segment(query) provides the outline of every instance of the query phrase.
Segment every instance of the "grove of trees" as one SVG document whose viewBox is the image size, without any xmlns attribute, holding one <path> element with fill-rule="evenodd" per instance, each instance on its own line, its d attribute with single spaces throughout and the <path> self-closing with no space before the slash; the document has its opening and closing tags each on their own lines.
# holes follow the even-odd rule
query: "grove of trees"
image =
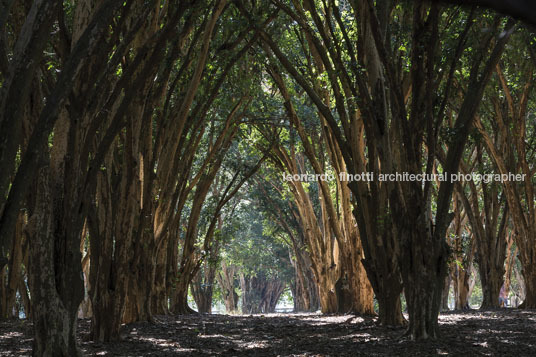
<svg viewBox="0 0 536 357">
<path fill-rule="evenodd" d="M 78 318 L 91 318 L 91 340 L 99 342 L 118 341 L 122 324 L 140 321 L 156 322 L 156 315 L 211 313 L 216 300 L 221 301 L 227 313 L 273 313 L 281 296 L 292 297 L 294 310 L 377 315 L 381 325 L 408 327 L 406 335 L 413 340 L 439 339 L 438 316 L 453 299 L 454 309 L 470 309 L 472 292 L 479 289 L 481 309 L 498 308 L 501 288 L 521 302 L 520 308 L 536 309 L 536 237 L 535 156 L 536 104 L 533 81 L 536 68 L 535 8 L 531 1 L 487 1 L 449 2 L 394 0 L 125 0 L 20 1 L 0 0 L 0 319 L 29 317 L 33 324 L 33 356 L 80 356 L 76 338 Z M 397 173 L 436 175 L 434 180 L 379 180 Z M 483 180 L 451 180 L 457 174 L 483 174 Z M 510 174 L 525 176 L 519 181 L 499 179 Z M 306 173 L 322 179 L 293 180 Z"/>
</svg>

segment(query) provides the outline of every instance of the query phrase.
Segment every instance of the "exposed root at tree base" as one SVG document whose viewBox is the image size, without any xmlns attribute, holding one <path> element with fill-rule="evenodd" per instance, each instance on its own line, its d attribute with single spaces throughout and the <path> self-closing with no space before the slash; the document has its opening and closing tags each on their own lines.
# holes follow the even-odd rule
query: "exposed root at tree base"
<svg viewBox="0 0 536 357">
<path fill-rule="evenodd" d="M 416 342 L 400 338 L 405 327 L 379 327 L 374 320 L 346 315 L 334 315 L 326 316 L 311 313 L 297 314 L 273 314 L 246 316 L 204 315 L 158 316 L 156 325 L 147 322 L 130 324 L 122 327 L 122 341 L 105 344 L 87 342 L 90 320 L 81 320 L 79 326 L 79 342 L 84 355 L 125 356 L 292 356 L 407 356 L 456 355 L 479 356 L 514 356 L 519 357 L 536 355 L 536 311 L 501 309 L 502 310 L 449 312 L 440 315 L 439 339 Z M 31 356 L 31 323 L 24 321 L 0 322 L 0 356 Z"/>
</svg>

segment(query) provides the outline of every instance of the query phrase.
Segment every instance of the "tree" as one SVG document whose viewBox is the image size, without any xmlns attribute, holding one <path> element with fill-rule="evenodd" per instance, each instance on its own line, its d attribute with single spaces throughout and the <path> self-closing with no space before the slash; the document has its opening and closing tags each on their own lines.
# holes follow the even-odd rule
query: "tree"
<svg viewBox="0 0 536 357">
<path fill-rule="evenodd" d="M 56 78 L 51 73 L 55 66 L 49 67 L 46 72 L 50 91 L 40 113 L 20 162 L 3 209 L 0 227 L 2 237 L 9 236 L 12 225 L 10 220 L 21 205 L 36 171 L 38 175 L 37 193 L 27 229 L 34 244 L 30 245 L 30 285 L 34 326 L 34 355 L 77 355 L 76 338 L 76 323 L 78 307 L 84 296 L 80 249 L 80 238 L 85 215 L 85 196 L 90 192 L 96 169 L 91 164 L 99 166 L 98 160 L 106 149 L 106 141 L 97 143 L 100 148 L 89 155 L 89 147 L 95 143 L 93 135 L 99 128 L 110 134 L 115 132 L 125 113 L 119 112 L 111 123 L 103 128 L 99 127 L 104 118 L 101 106 L 108 99 L 110 82 L 101 80 L 114 72 L 119 59 L 128 50 L 134 33 L 126 33 L 126 39 L 113 57 L 107 55 L 117 39 L 105 32 L 114 17 L 121 15 L 122 21 L 111 27 L 117 33 L 125 30 L 127 20 L 133 10 L 130 3 L 120 4 L 108 0 L 93 7 L 84 2 L 77 3 L 74 14 L 71 33 L 67 34 L 64 26 L 59 34 L 67 36 L 57 40 L 65 51 L 58 51 L 61 72 Z M 84 79 L 89 75 L 97 79 L 95 86 L 87 86 Z M 121 98 L 127 101 L 136 89 L 135 85 Z M 54 128 L 55 135 L 52 146 L 48 146 L 48 137 Z M 144 15 L 150 10 L 148 6 L 136 9 Z M 82 98 L 82 103 L 75 102 L 74 96 Z M 64 18 L 60 17 L 60 24 L 64 25 Z"/>
<path fill-rule="evenodd" d="M 532 89 L 532 81 L 533 71 L 532 67 L 525 67 L 523 76 L 518 77 L 522 83 L 515 83 L 514 89 L 509 86 L 501 65 L 497 65 L 496 72 L 499 80 L 495 90 L 504 93 L 504 99 L 494 99 L 493 104 L 494 119 L 496 120 L 495 141 L 491 136 L 484 123 L 480 118 L 477 119 L 476 126 L 482 136 L 483 143 L 499 174 L 517 173 L 524 174 L 524 181 L 518 182 L 511 180 L 501 181 L 510 216 L 515 230 L 514 238 L 519 250 L 519 258 L 523 267 L 523 273 L 526 285 L 526 297 L 522 307 L 531 308 L 536 305 L 535 276 L 533 265 L 534 253 L 533 231 L 535 215 L 533 182 L 531 178 L 533 173 L 529 161 L 532 156 L 531 146 L 528 142 L 532 128 L 526 124 L 531 120 L 528 111 L 531 105 L 530 96 Z"/>
<path fill-rule="evenodd" d="M 243 314 L 262 313 L 274 312 L 278 301 L 285 288 L 290 282 L 292 275 L 292 266 L 289 259 L 287 248 L 283 241 L 279 240 L 265 220 L 264 216 L 258 205 L 254 201 L 249 203 L 243 202 L 238 205 L 235 214 L 239 217 L 241 222 L 238 229 L 234 233 L 225 250 L 223 260 L 227 270 L 221 273 L 230 275 L 229 268 L 239 278 L 241 309 Z M 230 294 L 229 299 L 235 299 L 230 285 L 224 292 Z M 231 305 L 226 301 L 226 306 L 230 305 L 228 312 L 230 312 Z"/>
<path fill-rule="evenodd" d="M 441 9 L 437 6 L 418 3 L 413 6 L 392 8 L 387 1 L 373 6 L 367 1 L 351 3 L 351 7 L 342 8 L 342 14 L 351 14 L 358 22 L 355 29 L 341 21 L 341 6 L 331 3 L 323 7 L 312 1 L 292 2 L 292 7 L 280 1 L 275 4 L 300 27 L 320 60 L 334 98 L 334 113 L 326 103 L 323 96 L 286 56 L 270 34 L 263 32 L 262 39 L 284 68 L 305 91 L 325 118 L 340 148 L 349 172 L 357 175 L 367 170 L 376 174 L 391 174 L 397 170 L 417 174 L 422 172 L 431 173 L 434 165 L 439 130 L 448 98 L 453 75 L 465 45 L 465 38 L 473 23 L 471 13 L 465 29 L 459 37 L 458 50 L 443 57 L 439 29 Z M 394 309 L 392 313 L 386 310 L 396 305 L 397 294 L 386 303 L 387 291 L 399 291 L 398 274 L 390 281 L 383 280 L 398 270 L 389 268 L 384 257 L 395 258 L 403 281 L 410 319 L 408 333 L 414 339 L 424 339 L 437 336 L 437 320 L 446 268 L 447 253 L 445 235 L 452 216 L 448 214 L 453 187 L 453 182 L 442 182 L 437 195 L 437 211 L 434 219 L 431 213 L 432 185 L 418 182 L 388 183 L 378 181 L 374 184 L 355 182 L 349 186 L 357 200 L 356 218 L 365 250 L 365 268 L 369 263 L 369 278 L 380 303 L 382 321 L 388 323 L 401 323 L 401 314 Z M 506 34 L 492 47 L 493 34 L 501 23 L 499 18 L 494 20 L 493 30 L 477 47 L 476 54 L 469 61 L 471 65 L 467 95 L 460 107 L 454 127 L 458 134 L 449 147 L 443 171 L 448 175 L 457 171 L 462 152 L 485 88 L 496 64 L 513 29 L 513 20 L 505 25 Z M 399 47 L 393 46 L 386 35 L 393 14 L 403 21 L 410 18 L 411 33 L 400 33 L 398 37 L 402 44 L 409 42 L 411 46 L 408 55 L 391 56 Z M 446 58 L 446 63 L 451 63 L 450 76 L 433 69 Z M 386 238 L 381 232 L 393 233 L 392 244 L 378 244 Z M 348 34 L 358 29 L 357 49 Z M 363 130 L 366 137 L 366 144 L 358 145 Z M 430 96 L 438 88 L 444 89 L 435 99 Z M 251 17 L 243 4 L 239 3 L 243 15 Z M 336 45 L 340 35 L 345 45 Z M 490 53 L 488 60 L 483 63 L 484 53 Z M 375 277 L 373 272 L 384 271 L 383 275 Z M 422 155 L 425 144 L 428 149 L 427 155 Z M 366 68 L 367 76 L 358 68 Z M 365 160 L 365 145 L 369 154 Z"/>
</svg>

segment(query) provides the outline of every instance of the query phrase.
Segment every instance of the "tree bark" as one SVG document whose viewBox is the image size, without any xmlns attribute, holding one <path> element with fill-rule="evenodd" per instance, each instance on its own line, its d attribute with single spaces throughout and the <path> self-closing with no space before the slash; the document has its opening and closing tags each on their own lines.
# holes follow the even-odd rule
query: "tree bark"
<svg viewBox="0 0 536 357">
<path fill-rule="evenodd" d="M 52 212 L 49 207 L 52 198 L 49 182 L 49 166 L 40 169 L 38 179 L 38 191 L 35 212 L 30 219 L 28 231 L 33 238 L 30 247 L 30 266 L 29 273 L 32 302 L 32 317 L 34 329 L 33 356 L 63 356 L 67 357 L 80 355 L 76 342 L 77 314 L 78 305 L 82 299 L 80 277 L 65 276 L 62 280 L 58 280 L 58 270 L 61 271 L 55 251 L 57 228 L 54 223 Z M 69 286 L 69 299 L 65 301 L 64 293 Z M 77 263 L 71 260 L 72 265 Z"/>
<path fill-rule="evenodd" d="M 442 301 L 441 303 L 440 312 L 446 312 L 450 310 L 449 305 L 449 297 L 451 281 L 450 275 L 448 272 L 445 278 L 444 287 L 442 293 Z"/>
<path fill-rule="evenodd" d="M 8 276 L 4 299 L 2 303 L 2 318 L 10 318 L 14 317 L 18 318 L 18 315 L 13 317 L 13 309 L 16 304 L 16 293 L 20 284 L 19 280 L 22 280 L 22 265 L 23 254 L 22 250 L 24 245 L 24 236 L 23 234 L 25 222 L 25 214 L 21 212 L 18 217 L 15 232 L 11 246 L 11 252 L 8 264 Z"/>
<path fill-rule="evenodd" d="M 172 312 L 176 314 L 182 315 L 189 314 L 194 314 L 197 312 L 188 306 L 188 290 L 189 280 L 185 279 L 179 281 L 175 289 L 173 297 L 172 308 Z"/>
</svg>

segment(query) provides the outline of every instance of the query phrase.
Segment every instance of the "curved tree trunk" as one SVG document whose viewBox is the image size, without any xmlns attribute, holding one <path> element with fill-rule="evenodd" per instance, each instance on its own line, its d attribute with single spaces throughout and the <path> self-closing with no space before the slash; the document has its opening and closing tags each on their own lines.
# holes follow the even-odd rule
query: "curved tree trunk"
<svg viewBox="0 0 536 357">
<path fill-rule="evenodd" d="M 177 283 L 173 296 L 172 308 L 171 309 L 173 313 L 181 315 L 186 314 L 194 314 L 197 312 L 188 306 L 188 288 L 189 282 L 182 279 Z"/>
</svg>

